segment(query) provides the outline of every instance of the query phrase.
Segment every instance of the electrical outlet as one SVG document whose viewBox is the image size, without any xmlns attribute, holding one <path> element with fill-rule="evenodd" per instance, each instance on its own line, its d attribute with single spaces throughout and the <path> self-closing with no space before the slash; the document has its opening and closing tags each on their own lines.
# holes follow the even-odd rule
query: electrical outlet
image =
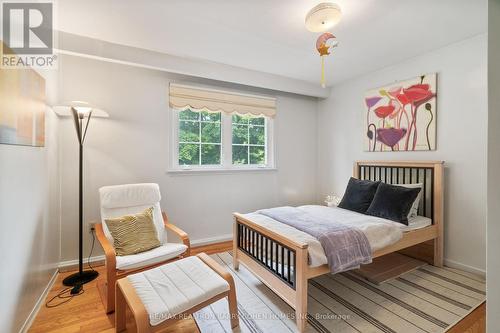
<svg viewBox="0 0 500 333">
<path fill-rule="evenodd" d="M 88 226 L 89 233 L 93 233 L 91 232 L 95 231 L 95 226 L 96 222 L 90 222 L 89 221 Z"/>
</svg>

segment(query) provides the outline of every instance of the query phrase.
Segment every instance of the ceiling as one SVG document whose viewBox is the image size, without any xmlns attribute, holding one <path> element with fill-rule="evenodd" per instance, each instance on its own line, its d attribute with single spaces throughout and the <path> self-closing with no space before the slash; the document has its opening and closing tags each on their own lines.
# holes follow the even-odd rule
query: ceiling
<svg viewBox="0 0 500 333">
<path fill-rule="evenodd" d="M 59 30 L 121 44 L 148 49 L 174 55 L 217 62 L 318 83 L 320 76 L 320 59 L 315 49 L 315 40 L 319 34 L 307 31 L 304 26 L 304 17 L 308 10 L 321 1 L 305 0 L 159 0 L 134 1 L 129 0 L 62 0 L 57 3 L 58 8 L 57 25 Z M 336 0 L 344 14 L 340 23 L 330 31 L 336 35 L 340 45 L 326 61 L 327 81 L 329 85 L 370 72 L 464 39 L 487 32 L 487 0 Z"/>
</svg>

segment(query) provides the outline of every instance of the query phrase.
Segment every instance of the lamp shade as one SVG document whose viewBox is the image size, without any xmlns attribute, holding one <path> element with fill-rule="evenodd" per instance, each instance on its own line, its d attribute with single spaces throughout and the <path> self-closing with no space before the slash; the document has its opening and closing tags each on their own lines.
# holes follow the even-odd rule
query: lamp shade
<svg viewBox="0 0 500 333">
<path fill-rule="evenodd" d="M 340 8 L 337 4 L 333 3 L 321 3 L 311 9 L 307 14 L 305 20 L 305 24 L 307 29 L 312 32 L 323 32 L 330 29 L 338 23 L 342 17 L 342 13 Z"/>
<path fill-rule="evenodd" d="M 53 109 L 56 114 L 63 117 L 69 117 L 73 115 L 71 109 L 73 108 L 80 114 L 87 116 L 92 111 L 92 117 L 103 118 L 109 118 L 109 114 L 105 111 L 96 107 L 89 103 L 81 101 L 70 101 L 72 102 L 62 103 L 62 105 L 53 106 Z"/>
</svg>

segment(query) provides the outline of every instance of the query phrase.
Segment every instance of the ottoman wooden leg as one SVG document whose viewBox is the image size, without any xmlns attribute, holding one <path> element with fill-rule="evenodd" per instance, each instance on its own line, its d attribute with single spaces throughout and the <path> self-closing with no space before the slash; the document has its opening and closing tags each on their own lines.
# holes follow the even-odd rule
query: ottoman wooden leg
<svg viewBox="0 0 500 333">
<path fill-rule="evenodd" d="M 115 326 L 116 332 L 121 332 L 125 330 L 126 328 L 126 301 L 122 291 L 119 284 L 116 284 L 116 289 L 115 294 L 116 298 L 115 303 Z"/>
<path fill-rule="evenodd" d="M 136 293 L 134 288 L 127 278 L 119 279 L 116 285 L 116 309 L 115 313 L 116 331 L 119 332 L 118 328 L 122 325 L 125 326 L 126 316 L 126 304 L 130 308 L 136 324 L 137 333 L 144 333 L 151 332 L 151 327 L 149 323 L 149 318 L 146 310 L 142 302 Z"/>
<path fill-rule="evenodd" d="M 239 325 L 239 320 L 237 308 L 236 290 L 235 287 L 234 280 L 231 274 L 214 260 L 205 253 L 201 253 L 197 255 L 197 256 L 214 271 L 220 275 L 224 279 L 228 282 L 230 288 L 228 292 L 228 299 L 230 315 L 231 327 L 235 327 Z"/>
</svg>

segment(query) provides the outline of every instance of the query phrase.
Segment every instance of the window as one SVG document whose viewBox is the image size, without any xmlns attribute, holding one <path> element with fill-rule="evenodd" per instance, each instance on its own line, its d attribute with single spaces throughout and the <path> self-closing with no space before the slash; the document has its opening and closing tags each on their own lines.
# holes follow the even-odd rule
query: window
<svg viewBox="0 0 500 333">
<path fill-rule="evenodd" d="M 169 91 L 169 101 L 172 116 L 171 120 L 172 146 L 171 166 L 172 171 L 197 170 L 227 170 L 270 169 L 274 168 L 273 129 L 273 121 L 276 111 L 276 99 L 271 97 L 259 96 L 177 84 L 170 84 Z"/>
<path fill-rule="evenodd" d="M 178 153 L 178 161 L 179 165 L 221 165 L 221 113 L 198 112 L 194 112 L 188 109 L 184 111 L 179 112 Z"/>
<path fill-rule="evenodd" d="M 190 109 L 184 110 L 173 110 L 173 123 L 177 125 L 173 132 L 173 147 L 174 153 L 172 169 L 177 170 L 215 169 L 234 170 L 265 168 L 273 168 L 271 131 L 272 131 L 272 121 L 269 117 L 248 115 L 228 114 L 221 112 L 194 111 Z"/>
<path fill-rule="evenodd" d="M 237 165 L 266 165 L 266 140 L 265 117 L 257 117 L 234 115 L 232 117 L 232 164 Z"/>
</svg>

